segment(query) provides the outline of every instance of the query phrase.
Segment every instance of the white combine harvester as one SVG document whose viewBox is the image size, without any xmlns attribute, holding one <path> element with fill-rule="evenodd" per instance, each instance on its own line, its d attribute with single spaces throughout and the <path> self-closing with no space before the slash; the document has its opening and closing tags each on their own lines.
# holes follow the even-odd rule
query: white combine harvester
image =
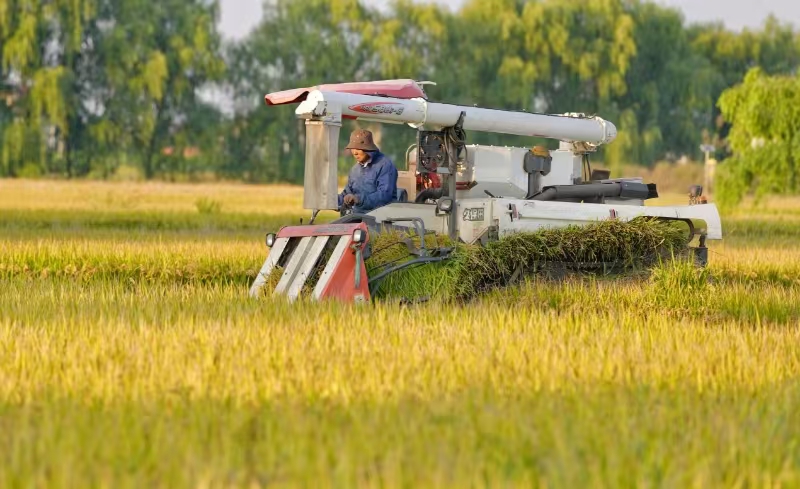
<svg viewBox="0 0 800 489">
<path fill-rule="evenodd" d="M 336 298 L 348 301 L 369 301 L 372 284 L 403 267 L 447 259 L 447 250 L 414 249 L 415 259 L 368 278 L 364 261 L 369 255 L 370 234 L 398 226 L 422 235 L 431 231 L 467 243 L 486 243 L 511 233 L 543 228 L 590 224 L 605 219 L 629 220 L 647 216 L 686 223 L 691 237 L 699 240 L 693 251 L 701 263 L 707 262 L 706 239 L 722 240 L 721 221 L 715 204 L 697 204 L 702 188 L 693 188 L 691 205 L 666 207 L 644 206 L 645 200 L 657 197 L 656 185 L 643 183 L 639 178 L 609 178 L 608 173 L 590 169 L 589 156 L 601 145 L 612 143 L 618 132 L 613 124 L 600 118 L 576 114 L 553 115 L 497 110 L 429 102 L 420 83 L 410 80 L 387 81 L 325 85 L 267 94 L 267 105 L 299 103 L 295 114 L 306 121 L 304 208 L 313 212 L 309 225 L 283 227 L 277 234 L 267 234 L 268 256 L 249 292 L 257 297 L 276 265 L 284 272 L 272 294 L 297 299 L 304 287 L 313 288 L 312 299 Z M 312 224 L 321 210 L 337 210 L 339 141 L 341 124 L 344 119 L 408 125 L 417 130 L 417 141 L 406 154 L 406 171 L 399 172 L 397 201 L 363 215 L 348 214 L 330 224 Z M 557 139 L 561 143 L 558 150 L 473 145 L 465 143 L 465 130 Z M 328 257 L 321 274 L 312 274 L 324 257 Z M 317 275 L 315 284 L 306 283 L 311 275 Z"/>
</svg>

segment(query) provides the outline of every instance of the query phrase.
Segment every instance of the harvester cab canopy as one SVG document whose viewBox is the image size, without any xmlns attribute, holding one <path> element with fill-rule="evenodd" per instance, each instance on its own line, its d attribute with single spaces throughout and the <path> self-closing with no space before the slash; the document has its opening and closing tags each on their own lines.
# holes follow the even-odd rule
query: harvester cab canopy
<svg viewBox="0 0 800 489">
<path fill-rule="evenodd" d="M 267 238 L 270 253 L 250 292 L 256 296 L 274 269 L 283 270 L 283 275 L 274 293 L 296 298 L 311 275 L 317 281 L 313 298 L 336 297 L 350 301 L 357 297 L 368 300 L 373 283 L 398 268 L 394 267 L 369 278 L 363 263 L 369 256 L 369 234 L 387 228 L 449 236 L 451 242 L 484 245 L 511 233 L 529 232 L 548 227 L 582 226 L 606 219 L 628 221 L 643 217 L 682 222 L 688 226 L 689 240 L 698 235 L 700 243 L 696 250 L 702 264 L 708 259 L 704 240 L 723 238 L 718 210 L 713 204 L 696 205 L 701 188 L 692 191 L 691 205 L 663 207 L 645 206 L 645 201 L 659 196 L 655 184 L 645 184 L 641 178 L 611 178 L 607 171 L 592 170 L 588 156 L 616 139 L 617 130 L 613 123 L 596 116 L 581 113 L 545 114 L 454 105 L 430 101 L 422 87 L 431 83 L 405 79 L 320 85 L 271 93 L 264 96 L 267 106 L 297 104 L 295 115 L 306 122 L 303 208 L 313 211 L 310 225 L 285 228 Z M 346 119 L 409 126 L 417 131 L 417 140 L 406 152 L 406 171 L 399 172 L 398 187 L 406 198 L 361 215 L 348 215 L 328 225 L 312 225 L 320 210 L 338 210 L 338 167 L 340 128 Z M 559 149 L 502 147 L 467 144 L 465 131 L 474 131 L 559 140 Z M 448 258 L 446 251 L 421 249 L 414 253 L 415 258 L 399 268 Z M 321 256 L 329 260 L 322 271 Z"/>
</svg>

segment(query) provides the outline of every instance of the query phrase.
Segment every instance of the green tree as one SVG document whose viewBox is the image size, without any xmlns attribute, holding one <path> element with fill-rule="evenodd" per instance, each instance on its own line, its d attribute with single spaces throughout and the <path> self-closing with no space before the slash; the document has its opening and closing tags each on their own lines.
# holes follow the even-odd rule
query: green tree
<svg viewBox="0 0 800 489">
<path fill-rule="evenodd" d="M 168 173 L 174 170 L 160 155 L 165 146 L 176 146 L 179 142 L 178 134 L 182 131 L 189 113 L 198 102 L 198 93 L 206 84 L 220 79 L 224 73 L 224 63 L 220 55 L 220 39 L 215 26 L 218 15 L 218 3 L 201 0 L 166 0 L 153 3 L 147 0 L 109 0 L 109 17 L 116 21 L 102 36 L 103 57 L 108 87 L 113 95 L 108 96 L 104 102 L 108 117 L 103 119 L 97 131 L 108 136 L 105 140 L 106 144 L 121 143 L 139 157 L 146 178 L 152 178 L 159 172 Z"/>
<path fill-rule="evenodd" d="M 625 75 L 636 49 L 631 39 L 632 22 L 621 1 L 594 0 L 525 2 L 514 0 L 469 1 L 454 17 L 441 12 L 437 17 L 445 27 L 432 32 L 429 38 L 436 47 L 430 50 L 435 54 L 429 76 L 441 85 L 429 91 L 450 102 L 505 109 L 555 113 L 575 112 L 598 113 L 610 119 L 608 107 L 613 98 L 626 92 Z M 470 141 L 488 144 L 521 144 L 544 143 L 554 148 L 557 142 L 490 134 L 469 134 Z"/>
<path fill-rule="evenodd" d="M 0 0 L 0 49 L 2 56 L 0 79 L 3 83 L 7 109 L 2 117 L 5 123 L 2 133 L 2 161 L 6 174 L 15 175 L 23 165 L 45 172 L 52 170 L 49 166 L 53 161 L 47 154 L 54 151 L 59 155 L 64 155 L 64 141 L 70 137 L 70 123 L 80 97 L 75 95 L 81 90 L 76 81 L 83 61 L 82 54 L 88 24 L 96 9 L 96 0 Z"/>
<path fill-rule="evenodd" d="M 634 21 L 634 34 L 637 51 L 626 74 L 627 92 L 613 101 L 613 105 L 619 113 L 620 138 L 605 151 L 612 161 L 651 165 L 669 154 L 694 154 L 701 141 L 703 130 L 712 128 L 712 108 L 715 102 L 714 87 L 717 80 L 717 72 L 708 60 L 693 50 L 681 13 L 677 9 L 666 8 L 650 2 L 632 2 L 629 8 Z"/>
<path fill-rule="evenodd" d="M 98 158 L 108 160 L 130 153 L 137 156 L 148 178 L 154 176 L 159 152 L 164 144 L 174 144 L 185 125 L 186 116 L 197 104 L 196 95 L 205 83 L 219 79 L 224 67 L 219 54 L 219 37 L 216 31 L 217 3 L 204 0 L 168 0 L 155 2 L 141 0 L 0 0 L 0 48 L 2 52 L 0 75 L 8 108 L 3 110 L 2 159 L 5 174 L 15 175 L 23 163 L 28 168 L 34 163 L 44 172 L 64 171 L 69 176 L 87 174 Z M 114 166 L 104 165 L 102 173 L 107 176 Z"/>
<path fill-rule="evenodd" d="M 304 173 L 304 124 L 294 117 L 294 106 L 264 108 L 264 95 L 272 91 L 311 86 L 319 84 L 374 79 L 380 72 L 374 51 L 367 46 L 364 34 L 377 19 L 377 13 L 355 0 L 268 0 L 264 6 L 264 16 L 260 24 L 243 42 L 232 47 L 228 54 L 229 72 L 227 88 L 235 100 L 236 112 L 228 132 L 227 155 L 222 171 L 229 175 L 243 175 L 250 181 L 301 181 Z"/>
<path fill-rule="evenodd" d="M 712 92 L 711 96 L 714 101 L 718 100 L 723 91 L 741 82 L 748 71 L 758 66 L 765 74 L 790 74 L 796 72 L 800 63 L 800 35 L 790 23 L 782 23 L 771 14 L 764 23 L 760 30 L 744 29 L 740 34 L 726 29 L 721 22 L 692 25 L 687 31 L 690 37 L 693 51 L 702 56 L 712 65 L 717 74 L 710 79 Z M 725 121 L 717 105 L 713 105 L 708 109 L 712 123 L 710 129 L 715 132 L 714 142 L 719 146 L 718 157 L 725 157 L 724 142 L 731 127 Z"/>
<path fill-rule="evenodd" d="M 725 91 L 720 98 L 719 105 L 724 118 L 733 125 L 728 138 L 735 157 L 726 160 L 720 169 L 719 188 L 719 201 L 722 206 L 729 207 L 739 203 L 748 191 L 754 190 L 757 198 L 768 194 L 792 194 L 798 192 L 798 172 L 800 168 L 800 76 L 769 76 L 759 67 L 749 71 L 742 83 Z"/>
</svg>

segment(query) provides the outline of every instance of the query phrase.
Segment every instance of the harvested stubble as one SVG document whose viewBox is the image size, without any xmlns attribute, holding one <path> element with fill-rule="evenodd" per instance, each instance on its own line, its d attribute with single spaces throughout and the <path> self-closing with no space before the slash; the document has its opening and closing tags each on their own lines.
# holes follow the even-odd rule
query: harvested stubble
<svg viewBox="0 0 800 489">
<path fill-rule="evenodd" d="M 549 265 L 597 265 L 604 269 L 647 267 L 664 258 L 684 255 L 687 250 L 687 241 L 685 231 L 675 226 L 660 221 L 643 219 L 632 222 L 609 220 L 586 226 L 577 226 L 511 234 L 485 246 L 459 244 L 448 261 L 398 271 L 386 278 L 375 291 L 376 298 L 414 298 L 425 297 L 443 299 L 469 300 L 486 291 L 513 284 L 517 279 Z M 396 232 L 376 235 L 373 246 L 376 251 L 368 261 L 368 267 L 371 272 L 388 263 L 401 263 L 412 258 L 402 241 L 408 237 Z M 429 237 L 425 244 L 430 247 L 435 239 L 439 239 L 439 246 L 447 246 L 446 239 Z"/>
</svg>

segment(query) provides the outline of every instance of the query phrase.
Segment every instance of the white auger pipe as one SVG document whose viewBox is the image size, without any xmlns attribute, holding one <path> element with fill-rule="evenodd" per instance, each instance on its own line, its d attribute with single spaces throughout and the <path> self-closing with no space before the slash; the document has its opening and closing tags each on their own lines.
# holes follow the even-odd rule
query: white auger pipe
<svg viewBox="0 0 800 489">
<path fill-rule="evenodd" d="M 462 111 L 467 112 L 463 126 L 465 130 L 547 138 L 570 142 L 579 142 L 597 145 L 612 143 L 618 133 L 614 124 L 598 117 L 581 117 L 573 115 L 552 115 L 481 108 L 428 102 L 422 98 L 404 99 L 315 90 L 297 108 L 296 113 L 299 117 L 308 119 L 340 116 L 347 118 L 387 123 L 406 124 L 416 128 L 422 127 L 436 129 L 455 125 Z"/>
</svg>

